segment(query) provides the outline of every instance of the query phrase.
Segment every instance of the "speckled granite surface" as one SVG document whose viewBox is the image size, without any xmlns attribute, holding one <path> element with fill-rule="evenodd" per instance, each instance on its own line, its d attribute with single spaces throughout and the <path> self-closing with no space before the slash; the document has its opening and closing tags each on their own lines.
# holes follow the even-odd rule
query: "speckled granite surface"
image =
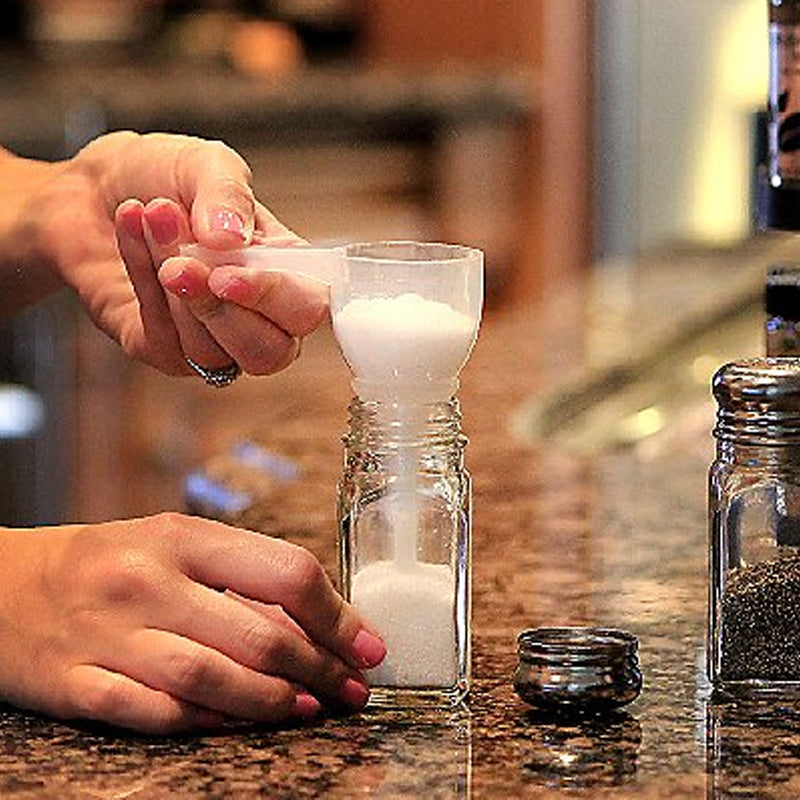
<svg viewBox="0 0 800 800">
<path fill-rule="evenodd" d="M 489 314 L 460 393 L 470 444 L 466 455 L 474 480 L 474 686 L 467 707 L 450 714 L 371 712 L 290 729 L 241 728 L 199 738 L 150 740 L 82 726 L 63 725 L 6 709 L 0 710 L 0 795 L 7 797 L 379 797 L 476 798 L 572 796 L 579 797 L 796 797 L 800 792 L 800 711 L 783 708 L 711 707 L 706 701 L 703 667 L 706 585 L 705 473 L 711 454 L 711 405 L 704 404 L 640 446 L 588 453 L 562 446 L 556 441 L 523 441 L 509 433 L 510 417 L 530 395 L 544 394 L 588 364 L 599 343 L 589 315 L 590 288 L 556 292 L 542 308 Z M 332 571 L 335 563 L 334 485 L 340 470 L 339 438 L 346 424 L 347 376 L 328 334 L 309 339 L 302 361 L 271 381 L 239 381 L 220 404 L 219 396 L 198 389 L 198 405 L 219 448 L 244 437 L 297 463 L 301 477 L 282 483 L 258 479 L 221 458 L 208 469 L 254 493 L 252 505 L 237 518 L 245 524 L 285 536 L 313 548 Z M 559 724 L 536 717 L 512 693 L 515 633 L 529 625 L 594 623 L 626 627 L 638 635 L 645 683 L 641 697 L 622 712 L 576 724 Z M 757 283 L 771 250 L 753 246 L 737 256 L 725 253 L 663 266 L 663 293 L 652 300 L 664 310 L 652 326 L 669 328 L 671 301 L 691 281 L 704 294 Z M 647 316 L 647 309 L 635 301 L 636 314 Z M 626 351 L 638 346 L 629 336 Z"/>
</svg>

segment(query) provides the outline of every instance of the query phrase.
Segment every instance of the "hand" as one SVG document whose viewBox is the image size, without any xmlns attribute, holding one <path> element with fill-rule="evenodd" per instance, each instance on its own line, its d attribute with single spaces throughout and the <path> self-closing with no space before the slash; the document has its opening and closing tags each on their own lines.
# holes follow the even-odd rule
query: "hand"
<svg viewBox="0 0 800 800">
<path fill-rule="evenodd" d="M 242 289 L 243 277 L 231 291 L 242 305 L 234 310 L 228 301 L 191 309 L 185 301 L 168 300 L 155 273 L 163 257 L 176 254 L 179 241 L 187 238 L 221 249 L 249 244 L 257 229 L 260 240 L 278 245 L 303 244 L 302 240 L 282 225 L 253 197 L 248 166 L 237 153 L 222 144 L 179 135 L 120 132 L 99 137 L 42 181 L 22 211 L 19 239 L 77 292 L 96 324 L 120 343 L 127 353 L 171 375 L 192 375 L 185 356 L 213 369 L 239 359 L 247 370 L 261 374 L 284 367 L 298 351 L 297 339 L 317 326 L 327 315 L 327 295 L 323 287 L 308 280 L 285 278 L 276 292 L 264 276 Z M 183 277 L 191 288 L 210 277 L 194 265 Z M 291 307 L 288 319 L 282 315 L 285 304 Z M 159 255 L 154 263 L 147 245 Z"/>
<path fill-rule="evenodd" d="M 218 724 L 226 718 L 274 722 L 314 716 L 323 704 L 337 708 L 361 708 L 369 694 L 361 671 L 380 663 L 386 651 L 381 639 L 366 629 L 356 611 L 338 596 L 317 560 L 307 551 L 289 543 L 203 519 L 170 513 L 146 518 L 88 526 L 67 526 L 38 531 L 4 530 L 0 538 L 0 696 L 16 704 L 65 719 L 86 717 L 150 733 L 166 733 Z"/>
<path fill-rule="evenodd" d="M 321 284 L 304 276 L 285 272 L 256 270 L 230 266 L 213 269 L 196 259 L 177 256 L 180 243 L 195 241 L 188 213 L 176 202 L 158 198 L 146 205 L 134 200 L 123 203 L 117 211 L 117 233 L 120 250 L 143 309 L 158 309 L 161 313 L 161 326 L 175 325 L 183 354 L 204 367 L 224 367 L 234 361 L 246 372 L 257 375 L 271 374 L 289 365 L 299 354 L 301 337 L 313 332 L 328 315 L 328 289 Z M 269 237 L 260 229 L 254 233 L 254 241 L 275 246 L 296 246 L 302 239 L 281 238 L 277 230 Z M 265 226 L 279 224 L 267 221 L 268 212 L 264 209 L 257 215 Z"/>
</svg>

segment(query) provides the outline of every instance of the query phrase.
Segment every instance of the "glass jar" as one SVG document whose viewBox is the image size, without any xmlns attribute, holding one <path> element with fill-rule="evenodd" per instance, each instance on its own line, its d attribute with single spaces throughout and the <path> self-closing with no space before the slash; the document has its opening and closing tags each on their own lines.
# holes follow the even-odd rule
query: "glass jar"
<svg viewBox="0 0 800 800">
<path fill-rule="evenodd" d="M 343 594 L 382 635 L 388 648 L 385 661 L 369 673 L 372 706 L 456 705 L 468 694 L 470 673 L 470 586 L 471 482 L 462 460 L 467 438 L 462 434 L 458 400 L 408 406 L 390 402 L 355 400 L 350 405 L 350 430 L 344 437 L 344 470 L 338 489 L 338 512 L 340 532 L 340 563 Z"/>
<path fill-rule="evenodd" d="M 800 598 L 800 358 L 761 358 L 732 363 L 720 368 L 713 380 L 713 392 L 719 406 L 714 434 L 717 441 L 716 458 L 710 469 L 709 490 L 710 546 L 710 586 L 708 652 L 708 674 L 717 696 L 757 697 L 768 694 L 800 694 L 800 628 L 797 624 L 797 609 Z"/>
</svg>

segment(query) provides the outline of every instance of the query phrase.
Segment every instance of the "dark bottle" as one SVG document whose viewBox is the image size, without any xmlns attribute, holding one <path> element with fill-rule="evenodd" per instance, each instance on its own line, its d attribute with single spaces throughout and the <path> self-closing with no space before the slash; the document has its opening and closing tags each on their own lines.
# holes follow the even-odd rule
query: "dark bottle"
<svg viewBox="0 0 800 800">
<path fill-rule="evenodd" d="M 765 298 L 766 321 L 765 332 L 766 355 L 770 357 L 793 357 L 800 356 L 800 265 L 782 265 L 771 268 L 767 275 Z"/>
<path fill-rule="evenodd" d="M 761 227 L 790 230 L 800 230 L 800 0 L 769 0 L 769 70 L 767 116 L 767 136 L 768 156 L 761 175 L 758 215 Z"/>
<path fill-rule="evenodd" d="M 769 12 L 769 21 L 770 25 L 776 24 L 783 25 L 795 25 L 800 24 L 800 0 L 768 0 Z"/>
</svg>

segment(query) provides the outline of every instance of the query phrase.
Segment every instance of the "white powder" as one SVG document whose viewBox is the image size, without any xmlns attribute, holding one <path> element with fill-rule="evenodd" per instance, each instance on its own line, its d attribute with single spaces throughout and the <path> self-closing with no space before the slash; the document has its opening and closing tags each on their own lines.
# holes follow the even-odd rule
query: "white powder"
<svg viewBox="0 0 800 800">
<path fill-rule="evenodd" d="M 467 358 L 477 334 L 477 322 L 447 304 L 427 299 L 416 293 L 407 293 L 394 297 L 354 298 L 333 316 L 333 327 L 344 356 L 357 379 L 373 383 L 383 383 L 401 380 L 404 388 L 413 393 L 414 384 L 429 382 L 442 383 L 455 379 Z"/>
<path fill-rule="evenodd" d="M 371 684 L 377 686 L 449 688 L 457 681 L 457 662 L 454 606 L 455 602 L 455 584 L 453 574 L 448 565 L 418 563 L 410 566 L 400 566 L 390 561 L 380 561 L 367 566 L 354 577 L 351 594 L 353 603 L 381 633 L 387 648 L 387 656 L 379 666 L 367 673 Z"/>
</svg>

